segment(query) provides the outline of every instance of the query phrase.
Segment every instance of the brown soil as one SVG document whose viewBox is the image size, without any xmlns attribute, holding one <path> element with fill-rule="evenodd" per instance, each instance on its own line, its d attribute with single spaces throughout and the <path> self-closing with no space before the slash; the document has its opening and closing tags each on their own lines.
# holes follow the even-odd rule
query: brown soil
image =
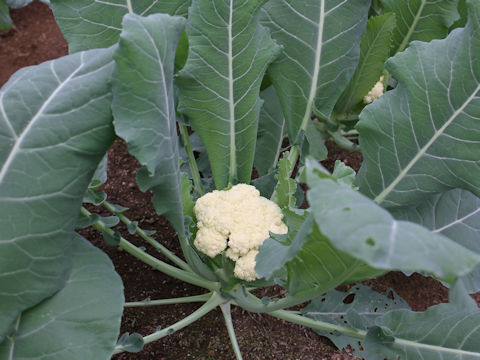
<svg viewBox="0 0 480 360">
<path fill-rule="evenodd" d="M 250 313 L 234 307 L 232 314 L 239 343 L 246 359 L 324 359 L 345 360 L 355 358 L 346 351 L 338 351 L 328 339 L 322 338 L 311 330 L 263 315 Z M 10 11 L 16 27 L 10 30 L 0 32 L 0 85 L 7 81 L 13 72 L 24 66 L 35 64 L 67 54 L 67 46 L 47 6 L 39 3 L 34 3 L 23 9 Z M 201 359 L 234 359 L 221 311 L 213 311 L 202 319 L 182 330 L 146 346 L 143 351 L 137 354 L 124 353 L 115 357 L 120 360 Z M 150 203 L 151 193 L 140 193 L 135 182 L 135 175 L 138 164 L 128 153 L 124 143 L 118 139 L 109 151 L 108 183 L 104 186 L 111 202 L 130 208 L 126 214 L 133 220 L 137 220 L 142 228 L 156 230 L 155 238 L 169 248 L 179 253 L 179 246 L 174 232 L 165 219 L 156 215 Z M 98 232 L 87 228 L 80 233 L 109 255 L 124 283 L 126 301 L 137 301 L 147 298 L 156 299 L 202 294 L 202 289 L 176 280 L 156 271 L 117 248 L 107 247 Z M 435 280 L 414 274 L 410 277 L 394 272 L 367 283 L 382 292 L 391 287 L 408 302 L 414 310 L 423 310 L 434 304 L 447 301 L 447 290 Z M 179 320 L 198 308 L 198 303 L 180 305 L 126 309 L 123 318 L 121 332 L 138 332 L 144 335 L 154 332 L 158 326 L 165 327 Z M 329 144 L 330 158 L 323 164 L 328 168 L 332 168 L 335 159 L 340 159 L 357 170 L 361 162 L 361 155 L 341 150 L 333 144 Z M 125 237 L 140 246 L 146 246 L 149 253 L 163 257 L 147 246 L 136 236 L 129 235 L 124 226 L 119 225 L 116 229 Z"/>
</svg>

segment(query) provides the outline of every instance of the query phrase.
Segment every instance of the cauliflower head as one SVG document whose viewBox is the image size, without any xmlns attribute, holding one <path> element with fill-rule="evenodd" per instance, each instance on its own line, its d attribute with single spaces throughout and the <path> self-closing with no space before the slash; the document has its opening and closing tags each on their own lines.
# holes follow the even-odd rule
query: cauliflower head
<svg viewBox="0 0 480 360">
<path fill-rule="evenodd" d="M 213 258 L 225 250 L 228 257 L 236 262 L 234 274 L 237 278 L 251 282 L 259 277 L 255 272 L 255 257 L 258 252 L 258 248 L 269 236 L 269 232 L 280 234 L 286 234 L 289 230 L 283 222 L 283 215 L 279 207 L 273 202 L 261 196 L 258 190 L 253 186 L 245 184 L 238 184 L 228 190 L 214 191 L 206 194 L 198 199 L 194 207 L 198 229 L 194 244 L 198 250 Z"/>
<path fill-rule="evenodd" d="M 383 82 L 384 80 L 384 76 L 381 76 L 379 80 L 363 99 L 364 103 L 368 104 L 379 98 L 383 95 L 384 91 L 384 86 Z"/>
</svg>

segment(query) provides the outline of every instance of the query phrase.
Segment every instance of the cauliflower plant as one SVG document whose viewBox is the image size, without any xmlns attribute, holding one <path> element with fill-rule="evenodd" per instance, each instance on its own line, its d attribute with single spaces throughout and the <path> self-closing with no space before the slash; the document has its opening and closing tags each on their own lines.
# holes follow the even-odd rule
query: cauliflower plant
<svg viewBox="0 0 480 360">
<path fill-rule="evenodd" d="M 368 104 L 379 98 L 383 95 L 384 91 L 384 86 L 383 82 L 384 80 L 384 76 L 381 76 L 379 80 L 363 99 L 364 103 Z"/>
<path fill-rule="evenodd" d="M 273 202 L 261 196 L 258 190 L 253 186 L 245 184 L 234 185 L 230 190 L 222 191 L 216 190 L 206 194 L 197 200 L 194 209 L 197 220 L 198 231 L 194 243 L 198 250 L 213 258 L 225 250 L 228 257 L 236 262 L 234 274 L 237 278 L 252 282 L 259 277 L 255 272 L 255 257 L 258 252 L 258 247 L 269 237 L 269 233 L 284 234 L 288 232 L 288 228 L 283 222 L 283 215 L 279 207 Z"/>
</svg>

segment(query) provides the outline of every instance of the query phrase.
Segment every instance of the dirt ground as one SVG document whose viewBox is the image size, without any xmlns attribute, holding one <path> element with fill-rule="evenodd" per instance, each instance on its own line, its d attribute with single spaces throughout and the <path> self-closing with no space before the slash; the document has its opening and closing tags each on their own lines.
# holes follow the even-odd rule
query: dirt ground
<svg viewBox="0 0 480 360">
<path fill-rule="evenodd" d="M 348 351 L 336 349 L 328 339 L 319 336 L 311 330 L 263 315 L 250 313 L 234 307 L 232 314 L 237 337 L 245 359 L 321 360 L 326 359 L 340 360 L 355 359 Z M 50 10 L 43 4 L 35 2 L 25 8 L 10 11 L 15 25 L 13 29 L 0 32 L 0 85 L 6 82 L 13 72 L 24 66 L 36 64 L 68 54 L 67 46 L 55 23 Z M 119 360 L 204 359 L 234 359 L 221 311 L 214 311 L 186 328 L 147 346 L 138 354 L 125 353 L 114 357 Z M 128 154 L 125 144 L 118 139 L 109 152 L 108 182 L 104 187 L 111 202 L 130 208 L 126 215 L 133 220 L 137 220 L 142 228 L 156 230 L 155 238 L 170 249 L 179 252 L 179 245 L 174 232 L 165 219 L 156 215 L 150 203 L 151 194 L 139 192 L 135 182 L 135 174 L 139 164 Z M 98 232 L 92 229 L 87 229 L 80 232 L 95 245 L 107 252 L 124 282 L 126 301 L 137 301 L 147 298 L 156 299 L 194 295 L 202 293 L 202 289 L 168 277 L 142 263 L 120 249 L 106 246 Z M 447 289 L 435 280 L 415 274 L 409 277 L 397 272 L 392 272 L 378 279 L 366 282 L 376 290 L 381 291 L 392 288 L 409 303 L 414 310 L 423 310 L 432 305 L 447 301 Z M 146 335 L 154 331 L 159 326 L 165 327 L 179 320 L 198 308 L 199 304 L 183 304 L 179 305 L 126 309 L 123 318 L 121 332 L 136 332 Z M 330 169 L 336 159 L 342 160 L 356 169 L 361 165 L 361 154 L 346 152 L 329 143 L 330 158 L 323 164 Z M 156 253 L 137 237 L 129 234 L 124 226 L 120 225 L 116 228 L 125 237 L 140 246 L 145 246 L 152 255 Z M 97 211 L 89 206 L 90 211 Z"/>
</svg>

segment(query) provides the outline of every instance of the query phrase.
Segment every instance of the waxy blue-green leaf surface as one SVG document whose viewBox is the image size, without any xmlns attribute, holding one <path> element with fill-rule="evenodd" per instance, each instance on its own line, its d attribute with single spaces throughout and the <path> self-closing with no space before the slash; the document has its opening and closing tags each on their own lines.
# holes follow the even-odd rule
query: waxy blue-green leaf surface
<svg viewBox="0 0 480 360">
<path fill-rule="evenodd" d="M 220 189 L 237 182 L 249 183 L 253 164 L 259 114 L 262 102 L 259 96 L 260 85 L 267 66 L 278 53 L 279 47 L 271 40 L 269 32 L 259 24 L 259 10 L 266 0 L 194 0 L 189 12 L 187 31 L 189 38 L 189 57 L 177 80 L 180 90 L 179 111 L 187 115 L 193 128 L 199 135 L 206 147 L 212 168 L 216 187 Z"/>
<path fill-rule="evenodd" d="M 113 65 L 111 48 L 80 53 L 23 69 L 16 73 L 0 91 L 0 337 L 4 334 L 20 312 L 38 303 L 60 289 L 64 284 L 70 268 L 70 251 L 73 232 L 84 193 L 98 164 L 114 137 L 111 121 L 111 95 L 109 85 Z"/>
<path fill-rule="evenodd" d="M 308 196 L 310 207 L 320 231 L 329 239 L 332 245 L 352 256 L 365 262 L 375 268 L 388 270 L 395 269 L 406 271 L 422 271 L 434 274 L 443 279 L 450 281 L 469 272 L 480 263 L 480 255 L 475 253 L 440 234 L 436 234 L 421 226 L 410 222 L 395 220 L 390 213 L 371 200 L 349 186 L 328 175 L 310 158 L 307 162 L 307 183 L 309 187 Z"/>
<path fill-rule="evenodd" d="M 454 189 L 428 198 L 418 206 L 405 209 L 401 208 L 393 213 L 396 218 L 411 221 L 422 225 L 436 233 L 441 233 L 456 242 L 480 255 L 480 199 L 468 191 L 458 189 Z M 480 266 L 477 266 L 474 270 L 461 278 L 464 287 L 470 294 L 480 290 Z"/>
<path fill-rule="evenodd" d="M 343 0 L 279 0 L 267 2 L 262 12 L 262 23 L 270 29 L 273 39 L 283 46 L 283 51 L 276 61 L 269 67 L 269 75 L 276 89 L 282 105 L 286 121 L 288 135 L 291 142 L 296 140 L 302 127 L 304 131 L 315 106 L 323 116 L 329 117 L 336 102 L 347 85 L 356 67 L 359 57 L 360 39 L 365 28 L 370 1 L 366 0 L 347 1 Z"/>
<path fill-rule="evenodd" d="M 399 51 L 403 51 L 411 41 L 416 40 L 428 42 L 434 39 L 444 38 L 447 34 L 450 27 L 459 17 L 457 10 L 457 6 L 458 0 L 381 0 L 385 11 L 394 13 L 396 16 L 396 27 L 393 34 L 392 44 L 393 54 Z"/>
<path fill-rule="evenodd" d="M 63 34 L 69 45 L 69 52 L 75 52 L 88 49 L 108 47 L 116 43 L 119 39 L 122 28 L 122 19 L 129 11 L 128 3 L 131 3 L 133 13 L 144 16 L 156 13 L 166 13 L 172 15 L 177 15 L 186 16 L 190 4 L 189 0 L 81 0 L 51 0 L 51 6 L 57 22 Z"/>
<path fill-rule="evenodd" d="M 20 8 L 26 6 L 32 2 L 34 0 L 1 0 L 3 1 L 11 8 Z"/>
<path fill-rule="evenodd" d="M 359 175 L 360 190 L 384 207 L 415 204 L 429 195 L 455 188 L 463 188 L 480 197 L 480 66 L 478 54 L 480 50 L 480 1 L 469 1 L 470 17 L 466 28 L 454 30 L 446 39 L 425 43 L 415 42 L 404 52 L 387 61 L 387 68 L 398 81 L 398 86 L 364 109 L 357 126 L 364 159 Z"/>
<path fill-rule="evenodd" d="M 27 310 L 17 317 L 13 327 L 4 342 L 0 346 L 0 358 L 7 360 L 36 360 L 40 359 L 59 360 L 84 360 L 88 359 L 103 360 L 110 359 L 118 337 L 124 301 L 122 281 L 116 272 L 108 256 L 77 234 L 72 243 L 72 269 L 64 288 L 38 305 Z"/>
<path fill-rule="evenodd" d="M 137 171 L 137 181 L 142 192 L 152 188 L 154 194 L 153 203 L 157 212 L 166 216 L 180 234 L 184 232 L 181 183 L 180 178 L 178 139 L 177 134 L 173 84 L 173 73 L 176 44 L 185 24 L 185 19 L 181 17 L 173 17 L 163 14 L 156 14 L 146 17 L 128 14 L 124 17 L 123 30 L 115 57 L 116 64 L 114 73 L 113 90 L 114 98 L 112 106 L 116 133 L 127 142 L 130 153 L 135 156 L 144 167 Z"/>
</svg>

